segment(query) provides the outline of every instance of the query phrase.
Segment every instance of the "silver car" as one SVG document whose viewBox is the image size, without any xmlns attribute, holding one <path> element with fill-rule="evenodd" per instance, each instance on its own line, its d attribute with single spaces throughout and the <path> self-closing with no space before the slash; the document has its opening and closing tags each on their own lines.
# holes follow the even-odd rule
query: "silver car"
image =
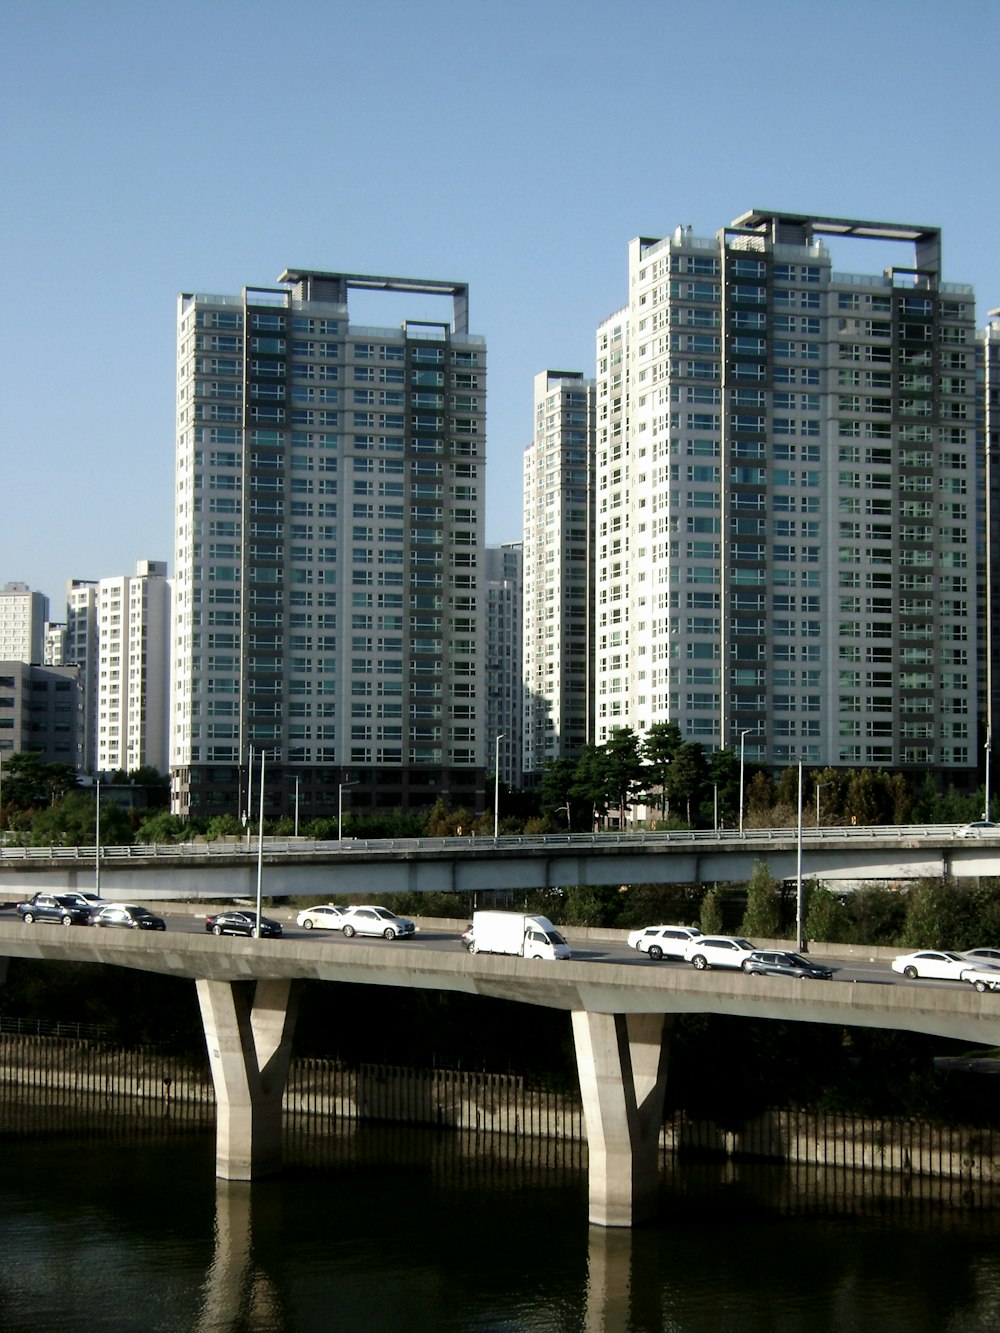
<svg viewBox="0 0 1000 1333">
<path fill-rule="evenodd" d="M 344 915 L 341 928 L 344 936 L 350 938 L 356 935 L 375 936 L 390 940 L 400 937 L 413 936 L 416 928 L 412 921 L 397 916 L 384 907 L 370 906 L 356 906 L 348 908 Z"/>
</svg>

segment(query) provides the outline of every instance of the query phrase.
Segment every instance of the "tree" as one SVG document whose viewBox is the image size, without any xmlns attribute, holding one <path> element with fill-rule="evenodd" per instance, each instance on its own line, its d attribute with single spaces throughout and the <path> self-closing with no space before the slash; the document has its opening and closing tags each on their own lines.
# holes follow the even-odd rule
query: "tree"
<svg viewBox="0 0 1000 1333">
<path fill-rule="evenodd" d="M 570 793 L 574 799 L 581 801 L 591 807 L 591 827 L 596 826 L 598 820 L 606 814 L 608 806 L 608 786 L 605 757 L 603 749 L 595 745 L 586 745 L 583 750 L 576 764 L 574 780 Z"/>
<path fill-rule="evenodd" d="M 23 751 L 9 755 L 3 762 L 3 797 L 5 805 L 24 810 L 46 806 L 77 788 L 76 772 L 71 765 L 60 763 L 44 763 L 41 754 L 33 751 Z"/>
<path fill-rule="evenodd" d="M 698 803 L 706 782 L 707 768 L 703 747 L 698 742 L 685 742 L 678 748 L 668 771 L 668 787 L 671 800 L 683 801 L 688 825 L 692 825 L 692 806 Z"/>
<path fill-rule="evenodd" d="M 712 816 L 714 820 L 716 797 L 718 805 L 718 818 L 723 828 L 727 822 L 734 825 L 738 822 L 737 817 L 739 794 L 739 757 L 734 751 L 727 749 L 720 749 L 713 752 L 709 758 L 706 777 L 706 785 L 710 784 L 713 788 L 713 807 Z"/>
<path fill-rule="evenodd" d="M 547 762 L 543 770 L 540 786 L 540 804 L 543 814 L 553 817 L 553 823 L 560 823 L 555 817 L 565 815 L 564 823 L 567 828 L 572 827 L 572 799 L 577 766 L 571 759 L 555 759 Z"/>
<path fill-rule="evenodd" d="M 805 934 L 807 939 L 830 943 L 847 942 L 851 937 L 851 926 L 850 915 L 844 904 L 831 892 L 825 887 L 821 886 L 809 893 L 805 924 Z"/>
<path fill-rule="evenodd" d="M 700 927 L 704 934 L 720 934 L 723 929 L 723 915 L 718 888 L 714 886 L 706 892 L 702 902 L 700 912 Z"/>
<path fill-rule="evenodd" d="M 747 888 L 747 901 L 741 929 L 743 934 L 752 938 L 776 939 L 780 936 L 781 924 L 780 904 L 777 891 L 778 886 L 765 862 L 756 861 Z"/>
<path fill-rule="evenodd" d="M 641 756 L 647 771 L 647 781 L 650 788 L 659 788 L 661 819 L 666 819 L 670 794 L 668 788 L 670 768 L 683 742 L 682 734 L 676 722 L 655 723 L 648 729 L 641 743 Z"/>
<path fill-rule="evenodd" d="M 608 804 L 617 806 L 619 811 L 620 827 L 624 829 L 626 822 L 626 812 L 630 807 L 634 798 L 641 793 L 643 781 L 643 764 L 639 736 L 630 728 L 615 728 L 604 745 L 604 769 Z"/>
<path fill-rule="evenodd" d="M 972 946 L 964 938 L 964 923 L 967 917 L 966 895 L 958 889 L 953 879 L 921 879 L 911 890 L 906 899 L 906 913 L 900 940 L 902 946 L 914 949 L 955 949 Z"/>
</svg>

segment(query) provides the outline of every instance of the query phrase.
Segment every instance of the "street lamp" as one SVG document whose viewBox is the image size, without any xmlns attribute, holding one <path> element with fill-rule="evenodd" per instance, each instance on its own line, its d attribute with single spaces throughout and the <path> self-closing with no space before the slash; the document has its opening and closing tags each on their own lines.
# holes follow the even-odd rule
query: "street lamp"
<svg viewBox="0 0 1000 1333">
<path fill-rule="evenodd" d="M 498 836 L 499 820 L 499 767 L 500 743 L 506 738 L 504 734 L 500 734 L 496 737 L 495 752 L 495 790 L 494 813 L 494 840 L 496 841 Z"/>
<path fill-rule="evenodd" d="M 262 885 L 263 863 L 263 842 L 265 779 L 265 751 L 261 748 L 260 755 L 260 777 L 258 835 L 257 871 L 256 890 L 256 921 L 254 935 L 257 939 L 261 937 Z"/>
<path fill-rule="evenodd" d="M 739 833 L 741 838 L 744 834 L 744 786 L 745 764 L 745 737 L 750 734 L 756 734 L 756 728 L 741 729 L 740 736 L 740 767 L 739 790 Z"/>
<path fill-rule="evenodd" d="M 571 830 L 571 817 L 570 806 L 567 804 L 555 808 L 553 813 L 565 812 L 567 816 L 567 831 Z"/>
<path fill-rule="evenodd" d="M 350 787 L 358 784 L 357 780 L 340 783 L 338 787 L 338 841 L 342 841 L 343 837 L 342 828 L 343 828 L 342 819 L 342 794 L 345 787 Z"/>
</svg>

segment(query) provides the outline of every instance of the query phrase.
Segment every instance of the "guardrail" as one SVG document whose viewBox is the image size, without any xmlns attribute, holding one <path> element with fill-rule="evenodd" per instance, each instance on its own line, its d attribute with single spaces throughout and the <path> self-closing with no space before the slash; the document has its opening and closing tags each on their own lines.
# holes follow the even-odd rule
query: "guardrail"
<svg viewBox="0 0 1000 1333">
<path fill-rule="evenodd" d="M 365 853 L 419 852 L 457 854 L 489 851 L 618 848 L 693 844 L 744 847 L 797 839 L 797 828 L 770 829 L 746 829 L 742 835 L 734 830 L 619 831 L 588 833 L 513 834 L 412 838 L 313 840 L 264 837 L 263 851 L 269 855 L 332 856 Z M 101 861 L 257 855 L 257 838 L 169 844 L 142 844 L 100 847 Z M 964 825 L 938 825 L 803 827 L 803 841 L 811 843 L 846 839 L 914 839 L 936 841 L 956 839 Z M 62 860 L 95 862 L 97 847 L 45 847 L 0 845 L 0 861 Z M 979 835 L 976 841 L 1000 841 L 1000 829 L 997 835 Z"/>
</svg>

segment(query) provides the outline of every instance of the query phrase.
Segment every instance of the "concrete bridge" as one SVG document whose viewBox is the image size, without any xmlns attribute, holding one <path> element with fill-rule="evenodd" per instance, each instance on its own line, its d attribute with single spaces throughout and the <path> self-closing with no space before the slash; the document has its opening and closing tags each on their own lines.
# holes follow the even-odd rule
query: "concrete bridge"
<svg viewBox="0 0 1000 1333">
<path fill-rule="evenodd" d="M 602 1227 L 629 1227 L 654 1213 L 659 1179 L 657 1143 L 662 1114 L 673 1015 L 707 1013 L 914 1031 L 967 1040 L 983 1047 L 1000 1046 L 1000 1003 L 994 994 L 917 984 L 807 983 L 771 977 L 765 982 L 739 973 L 573 961 L 555 964 L 470 954 L 422 943 L 370 944 L 333 938 L 257 940 L 172 932 L 140 935 L 75 928 L 26 928 L 17 922 L 0 921 L 0 981 L 6 976 L 8 958 L 83 961 L 186 977 L 196 984 L 217 1098 L 217 1176 L 248 1180 L 281 1168 L 282 1097 L 295 1024 L 297 989 L 303 979 L 462 992 L 568 1011 L 571 1015 L 588 1142 L 590 1221 Z"/>
<path fill-rule="evenodd" d="M 427 838 L 330 841 L 265 839 L 262 851 L 254 841 L 101 848 L 99 866 L 101 893 L 108 898 L 169 900 L 184 897 L 215 901 L 255 895 L 259 861 L 268 898 L 408 892 L 474 892 L 635 883 L 746 882 L 758 860 L 766 862 L 775 879 L 794 879 L 798 873 L 798 839 L 795 829 L 748 830 L 743 837 L 732 831 L 642 832 L 463 838 Z M 953 825 L 803 829 L 802 875 L 828 883 L 868 880 L 895 882 L 922 878 L 1000 876 L 1000 836 L 962 838 Z M 99 873 L 96 848 L 1 847 L 0 852 L 0 901 L 40 890 L 93 889 Z"/>
</svg>

